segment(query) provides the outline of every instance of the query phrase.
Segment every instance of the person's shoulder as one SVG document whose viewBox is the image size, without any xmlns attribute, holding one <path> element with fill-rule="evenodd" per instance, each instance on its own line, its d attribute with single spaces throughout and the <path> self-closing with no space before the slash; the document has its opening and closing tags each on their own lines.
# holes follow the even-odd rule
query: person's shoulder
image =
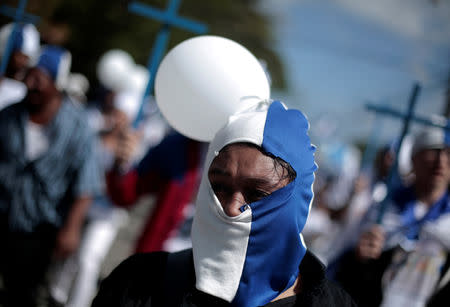
<svg viewBox="0 0 450 307">
<path fill-rule="evenodd" d="M 394 205 L 398 207 L 398 209 L 403 210 L 406 205 L 412 201 L 414 201 L 416 198 L 413 186 L 398 186 L 392 193 L 392 200 Z"/>
<path fill-rule="evenodd" d="M 62 101 L 64 103 L 62 104 L 65 114 L 69 115 L 71 120 L 75 122 L 78 125 L 85 127 L 87 127 L 87 113 L 83 106 L 79 105 L 76 104 L 69 99 L 64 97 Z"/>
<path fill-rule="evenodd" d="M 131 256 L 125 260 L 114 270 L 112 274 L 119 274 L 121 278 L 123 277 L 127 277 L 131 279 L 146 279 L 150 276 L 146 275 L 150 272 L 156 273 L 156 271 L 161 270 L 165 265 L 167 260 L 168 252 L 162 252 L 140 253 Z"/>
<path fill-rule="evenodd" d="M 332 281 L 325 279 L 322 289 L 323 289 L 321 301 L 325 302 L 319 306 L 334 306 L 338 307 L 343 306 L 356 306 L 356 304 L 350 295 L 342 288 Z"/>
<path fill-rule="evenodd" d="M 128 306 L 131 302 L 135 303 L 144 301 L 154 293 L 158 293 L 166 265 L 168 252 L 153 252 L 151 253 L 144 253 L 136 254 L 128 258 L 115 268 L 111 274 L 101 283 L 99 291 L 92 305 L 93 307 L 108 306 Z"/>
<path fill-rule="evenodd" d="M 6 108 L 0 109 L 0 125 L 2 128 L 3 132 L 8 133 L 10 128 L 11 130 L 11 126 L 17 126 L 20 118 L 24 112 L 25 111 L 22 103 L 14 103 L 14 104 L 4 107 Z"/>
<path fill-rule="evenodd" d="M 302 303 L 299 305 L 306 306 L 356 306 L 356 305 L 350 295 L 338 285 L 326 278 L 325 273 L 326 266 L 311 252 L 307 251 L 300 266 L 300 274 L 302 282 L 302 289 L 300 295 L 297 296 L 297 303 Z"/>
<path fill-rule="evenodd" d="M 88 144 L 93 142 L 95 137 L 94 132 L 91 126 L 88 121 L 88 115 L 86 110 L 82 106 L 74 104 L 72 101 L 66 98 L 63 98 L 62 110 L 62 114 L 59 119 L 59 125 L 62 125 L 72 131 L 71 133 L 72 141 L 76 144 Z"/>
<path fill-rule="evenodd" d="M 180 302 L 184 295 L 189 292 L 195 280 L 195 276 L 193 271 L 192 250 L 188 249 L 177 253 L 157 252 L 137 254 L 130 257 L 121 263 L 102 283 L 98 293 L 93 302 L 92 307 L 137 306 L 148 306 L 147 303 L 151 302 L 152 306 L 163 306 L 172 305 L 168 302 Z"/>
</svg>

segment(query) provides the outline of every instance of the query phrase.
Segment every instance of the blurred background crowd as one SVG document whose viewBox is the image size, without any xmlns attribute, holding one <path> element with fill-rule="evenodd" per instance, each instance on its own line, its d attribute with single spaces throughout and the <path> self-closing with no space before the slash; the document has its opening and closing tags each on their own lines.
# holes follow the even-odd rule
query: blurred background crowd
<svg viewBox="0 0 450 307">
<path fill-rule="evenodd" d="M 196 193 L 208 144 L 187 138 L 172 129 L 161 114 L 148 87 L 154 73 L 148 69 L 156 37 L 163 29 L 160 22 L 131 13 L 129 7 L 134 1 L 29 0 L 19 22 L 13 22 L 15 10 L 23 1 L 4 1 L 0 7 L 0 55 L 3 59 L 0 80 L 0 255 L 0 306 L 89 306 L 99 282 L 118 263 L 133 252 L 174 251 L 190 247 L 190 230 Z M 448 119 L 450 112 L 450 2 L 442 0 L 386 1 L 301 1 L 277 0 L 215 1 L 183 0 L 178 13 L 208 25 L 208 34 L 228 37 L 242 44 L 258 57 L 272 84 L 272 97 L 304 111 L 311 120 L 311 138 L 317 146 L 316 159 L 319 166 L 316 176 L 313 207 L 303 234 L 307 246 L 327 265 L 330 276 L 342 285 L 361 306 L 435 306 L 448 299 L 450 274 L 450 206 L 447 193 L 450 176 L 450 143 Z M 167 49 L 195 34 L 173 26 Z M 141 2 L 163 11 L 174 0 Z M 374 112 L 365 107 L 367 103 L 382 105 L 387 112 Z M 407 118 L 408 102 L 415 116 Z"/>
</svg>

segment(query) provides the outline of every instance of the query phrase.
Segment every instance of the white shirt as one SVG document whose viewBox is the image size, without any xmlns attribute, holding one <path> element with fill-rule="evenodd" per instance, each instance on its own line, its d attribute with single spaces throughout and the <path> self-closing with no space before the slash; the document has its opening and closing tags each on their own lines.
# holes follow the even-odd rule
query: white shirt
<svg viewBox="0 0 450 307">
<path fill-rule="evenodd" d="M 25 129 L 25 155 L 28 161 L 32 161 L 36 159 L 48 150 L 49 144 L 49 140 L 46 134 L 44 126 L 35 123 L 28 119 Z"/>
</svg>

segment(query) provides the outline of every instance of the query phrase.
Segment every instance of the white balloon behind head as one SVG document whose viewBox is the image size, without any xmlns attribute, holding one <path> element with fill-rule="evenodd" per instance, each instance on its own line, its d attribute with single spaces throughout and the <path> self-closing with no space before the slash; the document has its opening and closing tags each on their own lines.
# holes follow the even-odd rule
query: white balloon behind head
<svg viewBox="0 0 450 307">
<path fill-rule="evenodd" d="M 121 91 L 127 89 L 129 85 L 128 79 L 131 73 L 135 67 L 135 63 L 131 55 L 126 52 L 122 50 L 116 49 L 112 49 L 103 54 L 99 61 L 97 65 L 97 76 L 99 80 L 103 85 L 112 90 L 117 91 Z"/>
<path fill-rule="evenodd" d="M 155 80 L 155 98 L 161 111 L 173 128 L 191 138 L 202 141 L 210 141 L 221 127 L 225 125 L 229 116 L 235 113 L 248 108 L 262 100 L 270 99 L 270 87 L 265 73 L 259 61 L 245 48 L 232 40 L 215 36 L 200 36 L 185 41 L 176 46 L 166 55 L 158 69 Z"/>
</svg>

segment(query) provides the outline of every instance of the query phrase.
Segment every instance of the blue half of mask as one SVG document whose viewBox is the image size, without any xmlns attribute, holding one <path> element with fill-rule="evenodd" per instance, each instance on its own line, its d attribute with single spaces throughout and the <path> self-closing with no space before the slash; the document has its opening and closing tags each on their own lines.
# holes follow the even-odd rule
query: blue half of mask
<svg viewBox="0 0 450 307">
<path fill-rule="evenodd" d="M 308 128 L 308 122 L 301 112 L 294 110 L 287 110 L 278 102 L 274 102 L 269 108 L 265 125 L 262 147 L 265 151 L 283 159 L 293 167 L 297 174 L 296 179 L 285 187 L 258 201 L 249 205 L 252 210 L 252 222 L 243 272 L 237 293 L 231 305 L 238 306 L 258 306 L 269 302 L 294 284 L 299 272 L 298 268 L 301 261 L 306 252 L 306 248 L 300 235 L 306 222 L 313 194 L 312 189 L 316 167 L 313 154 L 315 149 L 311 144 L 306 132 Z"/>
</svg>

